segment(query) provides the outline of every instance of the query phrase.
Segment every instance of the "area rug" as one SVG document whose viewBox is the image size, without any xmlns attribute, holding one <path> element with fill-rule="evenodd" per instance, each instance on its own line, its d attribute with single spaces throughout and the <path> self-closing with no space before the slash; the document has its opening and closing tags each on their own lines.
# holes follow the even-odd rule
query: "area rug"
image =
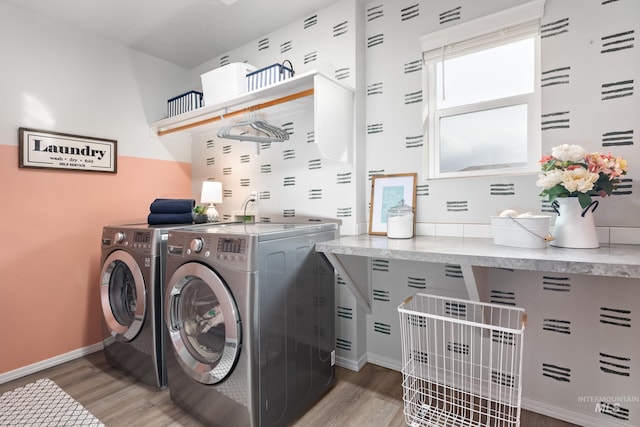
<svg viewBox="0 0 640 427">
<path fill-rule="evenodd" d="M 36 427 L 44 426 L 51 427 L 74 427 L 79 426 L 104 427 L 103 423 L 95 417 L 50 379 L 45 378 L 4 393 L 0 397 L 0 426 L 5 427 L 13 426 Z"/>
</svg>

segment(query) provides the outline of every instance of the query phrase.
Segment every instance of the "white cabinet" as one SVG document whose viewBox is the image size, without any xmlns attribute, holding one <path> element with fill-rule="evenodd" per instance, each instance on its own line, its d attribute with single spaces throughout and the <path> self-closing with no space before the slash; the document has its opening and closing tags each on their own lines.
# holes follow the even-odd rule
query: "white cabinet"
<svg viewBox="0 0 640 427">
<path fill-rule="evenodd" d="M 185 132 L 198 133 L 215 131 L 231 119 L 236 118 L 256 110 L 274 111 L 278 114 L 286 114 L 287 108 L 295 107 L 295 102 L 308 101 L 310 96 L 313 103 L 315 142 L 325 158 L 338 161 L 352 162 L 354 154 L 354 90 L 315 71 L 301 74 L 273 85 L 224 100 L 217 104 L 203 107 L 186 113 L 157 121 L 151 124 L 151 131 L 159 136 L 177 132 Z"/>
</svg>

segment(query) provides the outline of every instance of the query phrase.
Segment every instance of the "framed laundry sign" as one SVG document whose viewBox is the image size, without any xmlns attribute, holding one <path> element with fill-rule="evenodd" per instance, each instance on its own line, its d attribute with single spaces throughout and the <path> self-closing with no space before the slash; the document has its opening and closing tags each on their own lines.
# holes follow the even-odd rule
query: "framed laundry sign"
<svg viewBox="0 0 640 427">
<path fill-rule="evenodd" d="M 105 139 L 32 129 L 20 127 L 18 131 L 19 141 L 19 167 L 44 168 L 113 173 L 117 173 L 117 141 Z"/>
<path fill-rule="evenodd" d="M 369 234 L 378 235 L 387 235 L 387 213 L 389 208 L 403 204 L 415 208 L 416 200 L 417 173 L 401 173 L 403 174 L 381 175 L 376 175 L 372 176 L 372 180 L 369 223 Z"/>
</svg>

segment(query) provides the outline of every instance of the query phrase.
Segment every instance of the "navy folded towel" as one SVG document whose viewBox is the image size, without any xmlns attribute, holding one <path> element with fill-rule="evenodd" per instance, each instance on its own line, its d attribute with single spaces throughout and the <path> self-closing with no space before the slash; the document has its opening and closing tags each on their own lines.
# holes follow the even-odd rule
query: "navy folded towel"
<svg viewBox="0 0 640 427">
<path fill-rule="evenodd" d="M 152 225 L 165 224 L 191 224 L 193 220 L 192 213 L 153 213 L 153 212 L 148 215 L 148 224 Z"/>
<path fill-rule="evenodd" d="M 195 206 L 195 199 L 155 199 L 150 206 L 150 213 L 171 213 L 175 214 L 180 213 L 192 213 L 193 209 Z"/>
</svg>

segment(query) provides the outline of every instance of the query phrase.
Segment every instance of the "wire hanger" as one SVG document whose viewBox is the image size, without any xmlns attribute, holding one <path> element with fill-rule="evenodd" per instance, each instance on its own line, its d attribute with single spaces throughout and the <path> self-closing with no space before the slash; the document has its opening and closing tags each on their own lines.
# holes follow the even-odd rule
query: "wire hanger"
<svg viewBox="0 0 640 427">
<path fill-rule="evenodd" d="M 258 116 L 254 116 L 232 124 L 223 127 L 219 129 L 217 136 L 221 138 L 248 141 L 260 143 L 281 142 L 289 139 L 289 135 L 285 130 L 270 124 L 265 120 Z"/>
</svg>

